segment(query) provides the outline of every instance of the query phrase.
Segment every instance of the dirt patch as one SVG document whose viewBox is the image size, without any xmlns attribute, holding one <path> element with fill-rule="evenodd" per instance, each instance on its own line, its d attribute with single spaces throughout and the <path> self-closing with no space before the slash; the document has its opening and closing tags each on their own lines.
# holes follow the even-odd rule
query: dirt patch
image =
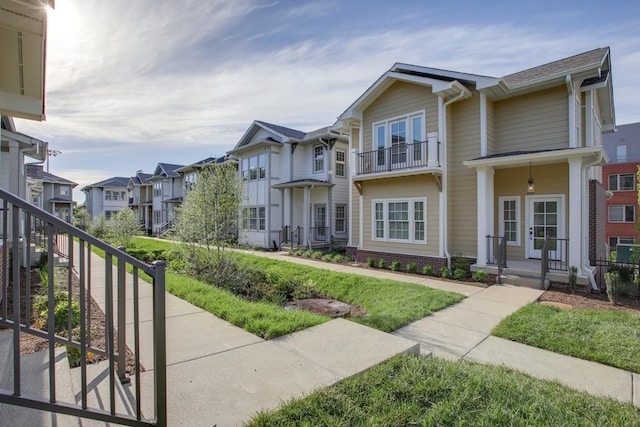
<svg viewBox="0 0 640 427">
<path fill-rule="evenodd" d="M 606 294 L 585 292 L 584 290 L 579 290 L 572 294 L 568 289 L 556 288 L 552 288 L 544 292 L 539 299 L 542 302 L 561 304 L 577 309 L 617 310 L 621 310 L 640 313 L 640 298 L 626 298 L 620 297 L 618 302 L 615 304 L 610 303 Z"/>
<path fill-rule="evenodd" d="M 326 298 L 311 298 L 293 301 L 285 303 L 285 309 L 290 310 L 303 310 L 308 311 L 325 316 L 333 318 L 342 317 L 340 318 L 360 317 L 366 314 L 363 309 L 338 300 Z"/>
<path fill-rule="evenodd" d="M 105 348 L 106 338 L 106 318 L 100 307 L 92 298 L 90 302 L 91 307 L 86 309 L 86 316 L 91 318 L 91 343 L 99 348 Z M 20 350 L 21 355 L 30 354 L 46 349 L 49 343 L 46 339 L 37 337 L 26 333 L 20 333 Z M 31 285 L 31 293 L 32 297 L 42 293 L 42 286 L 38 269 L 33 268 L 29 270 Z M 26 319 L 26 279 L 27 269 L 21 268 L 21 320 Z M 126 362 L 127 366 L 126 371 L 131 376 L 135 371 L 135 359 L 133 354 L 127 347 Z M 10 285 L 8 289 L 8 297 L 7 299 L 8 315 L 9 320 L 13 317 L 13 286 Z M 73 300 L 77 301 L 79 298 L 79 280 L 75 273 L 72 276 L 72 288 Z M 32 303 L 30 316 L 31 326 L 35 329 L 39 329 L 36 311 Z M 91 363 L 96 363 L 107 359 L 106 357 L 97 355 L 91 355 L 86 362 Z M 117 332 L 115 332 L 114 342 L 117 342 Z M 140 371 L 145 372 L 142 366 Z"/>
</svg>

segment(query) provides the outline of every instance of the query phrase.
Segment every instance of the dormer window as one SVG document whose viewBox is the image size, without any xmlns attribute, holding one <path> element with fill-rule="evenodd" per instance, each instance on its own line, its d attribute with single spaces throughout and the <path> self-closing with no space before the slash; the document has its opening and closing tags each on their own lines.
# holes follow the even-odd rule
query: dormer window
<svg viewBox="0 0 640 427">
<path fill-rule="evenodd" d="M 324 172 L 324 147 L 321 145 L 316 145 L 313 147 L 314 153 L 314 173 L 319 173 Z"/>
</svg>

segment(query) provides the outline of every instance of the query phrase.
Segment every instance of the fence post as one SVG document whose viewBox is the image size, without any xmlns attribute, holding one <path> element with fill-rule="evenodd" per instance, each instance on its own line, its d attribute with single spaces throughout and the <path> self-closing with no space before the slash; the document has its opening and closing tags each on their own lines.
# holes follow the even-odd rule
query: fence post
<svg viewBox="0 0 640 427">
<path fill-rule="evenodd" d="M 117 313 L 118 311 L 117 320 L 118 339 L 117 341 L 118 357 L 117 361 L 118 365 L 117 371 L 119 379 L 123 383 L 129 382 L 126 378 L 126 262 L 122 258 L 118 257 L 117 270 Z M 121 246 L 117 249 L 125 253 L 125 248 Z"/>
<path fill-rule="evenodd" d="M 153 292 L 153 317 L 154 333 L 154 367 L 155 385 L 154 396 L 156 405 L 156 420 L 158 426 L 167 426 L 167 386 L 166 363 L 166 331 L 165 308 L 165 261 L 156 261 L 152 263 L 154 267 Z"/>
</svg>

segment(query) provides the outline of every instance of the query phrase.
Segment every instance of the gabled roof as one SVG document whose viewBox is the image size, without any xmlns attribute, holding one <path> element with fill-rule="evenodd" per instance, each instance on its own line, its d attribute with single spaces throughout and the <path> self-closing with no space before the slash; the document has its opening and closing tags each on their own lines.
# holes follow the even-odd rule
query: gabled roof
<svg viewBox="0 0 640 427">
<path fill-rule="evenodd" d="M 87 191 L 92 188 L 116 187 L 117 188 L 127 188 L 128 183 L 130 179 L 127 177 L 112 177 L 86 186 L 80 191 Z"/>
<path fill-rule="evenodd" d="M 26 164 L 26 173 L 27 177 L 32 179 L 50 183 L 69 185 L 73 187 L 77 186 L 78 184 L 65 178 L 54 175 L 44 171 L 42 165 L 38 164 Z"/>
<path fill-rule="evenodd" d="M 256 120 L 251 125 L 233 149 L 228 153 L 235 153 L 249 147 L 265 143 L 272 144 L 295 143 L 301 143 L 309 141 L 316 141 L 320 138 L 328 139 L 339 138 L 343 138 L 340 134 L 334 131 L 331 126 L 327 126 L 307 132 Z M 266 130 L 271 136 L 255 141 L 252 139 L 260 129 Z"/>
<path fill-rule="evenodd" d="M 167 163 L 158 163 L 156 168 L 151 179 L 158 178 L 172 178 L 181 176 L 177 173 L 177 169 L 184 167 L 184 165 L 171 164 Z"/>
<path fill-rule="evenodd" d="M 208 165 L 224 163 L 227 159 L 226 155 L 221 157 L 210 157 L 206 158 L 194 163 L 181 167 L 175 170 L 177 172 L 182 174 L 191 172 L 197 169 L 203 168 Z"/>
<path fill-rule="evenodd" d="M 131 185 L 141 185 L 150 184 L 150 180 L 152 176 L 153 175 L 141 172 L 137 172 L 135 176 L 129 178 L 129 181 L 128 186 Z"/>
</svg>

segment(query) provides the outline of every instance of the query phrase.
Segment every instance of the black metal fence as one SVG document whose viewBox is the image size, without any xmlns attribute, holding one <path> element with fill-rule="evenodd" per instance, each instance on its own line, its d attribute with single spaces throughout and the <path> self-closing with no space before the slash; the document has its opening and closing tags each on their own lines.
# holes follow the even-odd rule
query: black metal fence
<svg viewBox="0 0 640 427">
<path fill-rule="evenodd" d="M 427 166 L 429 161 L 428 154 L 428 141 L 421 141 L 408 144 L 399 144 L 389 147 L 356 154 L 358 167 L 357 172 L 358 175 L 382 172 L 386 172 L 394 170 L 421 167 Z M 438 157 L 436 160 L 438 166 L 440 165 L 439 152 L 439 141 L 438 144 Z"/>
<path fill-rule="evenodd" d="M 616 293 L 621 296 L 640 297 L 640 261 L 632 262 L 625 262 L 599 259 L 593 264 L 597 267 L 596 275 L 596 279 L 599 284 L 602 291 L 605 292 L 607 287 L 606 273 L 617 272 L 618 279 Z"/>
</svg>

